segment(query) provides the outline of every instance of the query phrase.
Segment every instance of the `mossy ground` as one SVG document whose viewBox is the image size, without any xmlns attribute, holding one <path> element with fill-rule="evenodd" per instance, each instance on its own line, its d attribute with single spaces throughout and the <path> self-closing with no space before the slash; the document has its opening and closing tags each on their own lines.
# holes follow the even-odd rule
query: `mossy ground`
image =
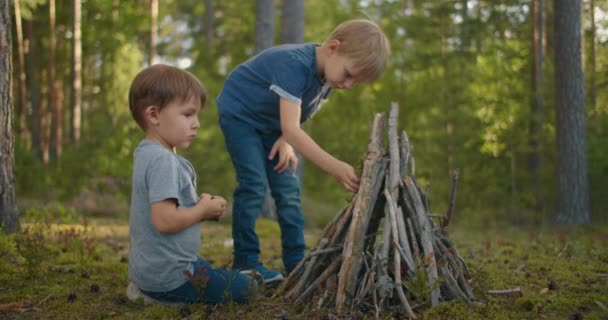
<svg viewBox="0 0 608 320">
<path fill-rule="evenodd" d="M 128 226 L 126 221 L 96 219 L 90 222 L 85 219 L 79 223 L 69 224 L 37 223 L 22 223 L 22 232 L 11 236 L 0 235 L 0 319 L 256 319 L 373 319 L 372 315 L 353 314 L 337 317 L 329 310 L 318 309 L 313 306 L 295 306 L 279 298 L 271 298 L 274 289 L 263 290 L 250 305 L 243 306 L 231 305 L 215 307 L 196 304 L 180 308 L 160 306 L 147 306 L 127 300 L 124 293 L 127 283 Z M 473 278 L 472 286 L 480 303 L 470 306 L 455 302 L 443 303 L 434 308 L 416 311 L 422 319 L 608 319 L 608 226 L 584 227 L 572 232 L 548 229 L 536 230 L 500 227 L 484 228 L 454 226 L 450 234 L 460 254 L 467 263 Z M 204 223 L 202 254 L 217 267 L 230 264 L 231 244 L 231 233 L 229 221 L 218 223 Z M 261 219 L 257 227 L 260 236 L 264 261 L 272 267 L 281 267 L 279 232 L 277 223 Z M 496 296 L 487 294 L 487 290 L 516 288 L 521 287 L 523 296 Z M 307 243 L 313 247 L 321 230 L 307 230 Z"/>
</svg>

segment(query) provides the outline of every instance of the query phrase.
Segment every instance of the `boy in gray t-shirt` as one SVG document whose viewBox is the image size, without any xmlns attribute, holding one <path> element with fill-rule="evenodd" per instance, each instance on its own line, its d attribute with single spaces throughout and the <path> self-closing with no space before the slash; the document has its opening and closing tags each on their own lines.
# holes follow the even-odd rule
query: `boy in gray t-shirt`
<svg viewBox="0 0 608 320">
<path fill-rule="evenodd" d="M 154 65 L 143 70 L 133 80 L 129 93 L 129 106 L 135 120 L 145 133 L 145 137 L 134 151 L 130 221 L 129 285 L 126 294 L 132 301 L 142 297 L 145 302 L 185 303 L 200 302 L 212 304 L 231 302 L 244 303 L 257 291 L 257 285 L 251 277 L 224 269 L 215 269 L 198 255 L 201 242 L 201 220 L 218 220 L 225 212 L 226 202 L 222 197 L 203 194 L 199 198 L 196 188 L 196 174 L 190 162 L 174 152 L 175 148 L 185 149 L 190 146 L 199 127 L 198 114 L 205 104 L 206 96 L 201 83 L 191 73 L 166 65 Z"/>
</svg>

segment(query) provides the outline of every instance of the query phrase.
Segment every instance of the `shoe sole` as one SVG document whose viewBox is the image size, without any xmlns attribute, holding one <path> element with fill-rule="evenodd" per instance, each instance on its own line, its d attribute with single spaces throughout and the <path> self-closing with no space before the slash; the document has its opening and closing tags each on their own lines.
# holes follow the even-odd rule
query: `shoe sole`
<svg viewBox="0 0 608 320">
<path fill-rule="evenodd" d="M 264 286 L 268 287 L 271 286 L 276 286 L 282 282 L 284 281 L 284 277 L 280 274 L 279 274 L 274 277 L 267 279 L 263 279 L 260 273 L 256 272 L 254 272 L 251 270 L 243 270 L 239 273 L 243 274 L 251 276 L 251 277 L 261 279 Z"/>
<path fill-rule="evenodd" d="M 152 305 L 157 304 L 174 307 L 181 307 L 186 303 L 174 302 L 166 302 L 157 300 L 146 295 L 133 283 L 129 283 L 126 292 L 127 298 L 131 301 L 137 303 L 143 301 L 143 305 Z"/>
</svg>

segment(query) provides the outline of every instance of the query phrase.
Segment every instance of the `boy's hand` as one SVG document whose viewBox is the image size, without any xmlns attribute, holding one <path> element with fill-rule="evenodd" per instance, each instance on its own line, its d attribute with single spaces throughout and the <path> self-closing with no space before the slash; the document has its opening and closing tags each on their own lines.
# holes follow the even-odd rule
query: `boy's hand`
<svg viewBox="0 0 608 320">
<path fill-rule="evenodd" d="M 356 174 L 354 168 L 348 164 L 339 160 L 338 162 L 332 171 L 332 175 L 334 176 L 339 183 L 343 185 L 345 189 L 352 192 L 356 192 L 358 191 L 360 179 Z"/>
<path fill-rule="evenodd" d="M 209 194 L 203 193 L 200 197 L 198 205 L 201 207 L 202 214 L 201 215 L 201 220 L 213 220 L 218 221 L 221 216 L 225 213 L 227 201 L 223 197 L 219 196 L 213 196 Z"/>
<path fill-rule="evenodd" d="M 293 173 L 296 169 L 299 161 L 293 149 L 293 147 L 286 142 L 282 136 L 274 143 L 269 155 L 269 159 L 272 160 L 278 153 L 279 157 L 277 165 L 273 169 L 279 173 L 283 173 L 286 169 Z"/>
</svg>

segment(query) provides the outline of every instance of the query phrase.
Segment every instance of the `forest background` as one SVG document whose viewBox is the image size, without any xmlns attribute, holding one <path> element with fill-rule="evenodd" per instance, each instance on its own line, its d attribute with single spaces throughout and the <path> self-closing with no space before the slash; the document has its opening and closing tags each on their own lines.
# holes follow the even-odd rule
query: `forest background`
<svg viewBox="0 0 608 320">
<path fill-rule="evenodd" d="M 366 149 L 373 113 L 388 111 L 391 101 L 400 104 L 400 127 L 408 132 L 414 151 L 417 178 L 422 186 L 430 185 L 431 211 L 445 212 L 454 169 L 460 169 L 455 222 L 504 223 L 535 225 L 558 221 L 577 223 L 606 222 L 608 165 L 608 0 L 583 1 L 580 14 L 581 50 L 569 50 L 570 55 L 579 53 L 585 76 L 565 74 L 576 87 L 584 86 L 574 105 L 560 109 L 555 104 L 561 90 L 556 82 L 556 40 L 553 1 L 532 0 L 354 1 L 345 0 L 271 1 L 235 1 L 119 0 L 73 1 L 14 0 L 13 22 L 14 186 L 21 218 L 34 217 L 42 209 L 56 215 L 91 215 L 127 217 L 133 149 L 143 136 L 128 111 L 127 94 L 130 81 L 139 70 L 152 63 L 168 63 L 187 69 L 200 78 L 208 91 L 209 101 L 202 113 L 198 140 L 182 154 L 192 161 L 198 173 L 198 190 L 230 197 L 236 181 L 217 121 L 216 97 L 229 70 L 263 48 L 287 42 L 322 42 L 336 25 L 349 18 L 368 17 L 380 23 L 392 44 L 392 59 L 380 81 L 347 91 L 335 92 L 321 111 L 304 127 L 327 151 L 358 167 Z M 305 161 L 303 172 L 303 199 L 309 222 L 322 227 L 351 197 L 318 168 Z M 558 211 L 571 193 L 577 193 L 575 213 Z M 559 146 L 558 133 L 574 136 L 573 150 Z M 566 186 L 559 178 L 569 174 L 582 178 Z M 561 112 L 563 119 L 583 114 L 582 122 L 558 121 Z M 582 164 L 574 171 L 561 166 L 559 162 Z"/>
</svg>

